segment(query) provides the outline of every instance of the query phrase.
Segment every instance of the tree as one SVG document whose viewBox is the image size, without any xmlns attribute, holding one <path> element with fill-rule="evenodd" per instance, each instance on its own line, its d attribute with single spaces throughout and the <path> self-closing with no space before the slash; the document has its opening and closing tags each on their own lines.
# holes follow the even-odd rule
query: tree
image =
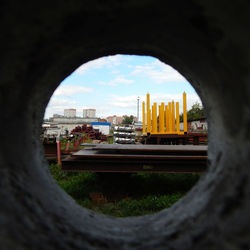
<svg viewBox="0 0 250 250">
<path fill-rule="evenodd" d="M 133 124 L 134 118 L 134 116 L 133 115 L 127 116 L 127 115 L 123 118 L 122 123 L 123 124 Z"/>
<path fill-rule="evenodd" d="M 205 113 L 204 108 L 200 105 L 201 104 L 197 102 L 193 104 L 191 109 L 188 111 L 187 112 L 187 119 L 188 121 L 192 121 L 200 119 L 205 119 Z M 183 122 L 183 114 L 184 113 L 180 114 L 180 121 Z"/>
</svg>

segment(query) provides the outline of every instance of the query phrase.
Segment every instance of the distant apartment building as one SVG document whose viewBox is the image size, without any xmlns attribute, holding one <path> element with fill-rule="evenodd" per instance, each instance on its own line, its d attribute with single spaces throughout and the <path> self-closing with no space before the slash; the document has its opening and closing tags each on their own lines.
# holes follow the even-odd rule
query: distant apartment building
<svg viewBox="0 0 250 250">
<path fill-rule="evenodd" d="M 119 116 L 113 115 L 115 116 L 110 116 L 106 118 L 107 122 L 110 123 L 112 124 L 110 125 L 116 125 L 121 124 L 124 117 L 125 116 Z"/>
<path fill-rule="evenodd" d="M 96 109 L 83 109 L 83 118 L 92 118 L 96 117 Z"/>
<path fill-rule="evenodd" d="M 48 122 L 50 126 L 56 126 L 61 129 L 69 131 L 69 132 L 77 126 L 81 126 L 84 124 L 90 124 L 94 122 L 98 122 L 99 120 L 99 118 L 95 117 L 95 109 L 94 112 L 87 113 L 88 117 L 77 117 L 76 114 L 76 109 L 64 109 L 64 115 L 54 114 L 53 113 L 53 117 L 50 117 L 47 122 Z M 106 122 L 106 120 L 102 121 L 105 122 Z"/>
<path fill-rule="evenodd" d="M 67 117 L 76 117 L 76 109 L 64 109 L 64 116 Z"/>
<path fill-rule="evenodd" d="M 65 117 L 63 115 L 55 114 L 53 114 L 53 118 L 60 118 Z"/>
<path fill-rule="evenodd" d="M 133 119 L 134 123 L 138 122 L 138 120 L 136 116 L 134 116 Z"/>
<path fill-rule="evenodd" d="M 112 115 L 114 116 L 110 116 L 106 118 L 106 119 L 109 124 L 110 122 L 113 127 L 113 125 L 117 125 L 121 124 L 126 115 L 120 116 Z M 134 116 L 133 119 L 134 122 L 137 122 L 137 117 Z"/>
<path fill-rule="evenodd" d="M 102 118 L 99 118 L 98 122 L 105 123 L 107 123 L 107 120 Z"/>
</svg>

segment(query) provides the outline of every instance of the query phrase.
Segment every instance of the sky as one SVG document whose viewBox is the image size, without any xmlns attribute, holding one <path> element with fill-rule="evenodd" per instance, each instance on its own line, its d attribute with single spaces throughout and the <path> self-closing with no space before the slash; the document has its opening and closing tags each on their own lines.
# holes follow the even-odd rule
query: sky
<svg viewBox="0 0 250 250">
<path fill-rule="evenodd" d="M 159 104 L 163 102 L 167 103 L 173 100 L 180 102 L 180 113 L 182 113 L 182 94 L 185 90 L 187 94 L 187 110 L 196 102 L 201 103 L 201 100 L 189 82 L 180 74 L 170 66 L 153 57 L 149 56 L 121 55 L 112 56 L 102 57 L 84 64 L 77 68 L 73 73 L 63 80 L 53 94 L 47 107 L 44 118 L 48 118 L 53 116 L 53 114 L 59 114 L 63 115 L 64 109 L 73 108 L 77 109 L 77 116 L 82 117 L 82 109 L 91 108 L 95 108 L 97 117 L 106 118 L 107 116 L 116 115 L 120 116 L 125 115 L 137 115 L 137 98 L 140 97 L 139 106 L 139 117 L 141 121 L 141 113 L 142 101 L 146 101 L 146 94 L 150 92 L 150 99 L 152 105 L 155 101 Z"/>
</svg>

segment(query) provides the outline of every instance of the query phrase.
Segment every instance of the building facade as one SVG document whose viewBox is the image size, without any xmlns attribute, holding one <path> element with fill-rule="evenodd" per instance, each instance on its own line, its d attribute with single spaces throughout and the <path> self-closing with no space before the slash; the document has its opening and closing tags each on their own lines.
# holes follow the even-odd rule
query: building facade
<svg viewBox="0 0 250 250">
<path fill-rule="evenodd" d="M 89 118 L 73 117 L 58 117 L 50 119 L 51 122 L 58 124 L 63 123 L 68 124 L 89 123 L 94 122 L 98 122 L 98 118 Z"/>
<path fill-rule="evenodd" d="M 198 120 L 192 121 L 188 121 L 187 125 L 189 133 L 190 132 L 201 132 L 208 131 L 208 125 L 206 120 L 204 119 L 200 119 Z M 183 130 L 183 122 L 181 122 L 180 125 L 180 130 Z"/>
<path fill-rule="evenodd" d="M 96 109 L 83 109 L 83 118 L 92 118 L 96 117 Z"/>
<path fill-rule="evenodd" d="M 105 135 L 109 135 L 110 133 L 110 128 L 111 124 L 110 123 L 98 122 L 92 122 L 91 124 L 93 127 L 93 129 L 100 130 L 98 131 Z"/>
<path fill-rule="evenodd" d="M 115 116 L 110 116 L 106 118 L 107 122 L 111 123 L 112 127 L 113 125 L 117 125 L 121 124 L 124 117 L 125 116 L 119 116 L 113 115 Z"/>
<path fill-rule="evenodd" d="M 123 119 L 127 116 L 126 115 L 120 116 L 112 115 L 114 116 L 109 116 L 106 118 L 107 122 L 111 123 L 112 127 L 114 125 L 118 125 L 122 123 Z M 133 119 L 134 122 L 137 122 L 137 117 L 134 116 Z"/>
<path fill-rule="evenodd" d="M 76 109 L 64 109 L 64 116 L 67 117 L 76 117 Z"/>
</svg>

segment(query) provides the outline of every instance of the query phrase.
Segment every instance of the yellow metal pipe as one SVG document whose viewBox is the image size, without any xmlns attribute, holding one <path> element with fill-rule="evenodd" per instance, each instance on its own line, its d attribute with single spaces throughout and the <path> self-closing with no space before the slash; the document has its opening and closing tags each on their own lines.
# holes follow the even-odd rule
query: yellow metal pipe
<svg viewBox="0 0 250 250">
<path fill-rule="evenodd" d="M 152 126 L 151 117 L 151 110 L 149 108 L 149 133 L 153 132 L 152 131 L 151 124 Z"/>
<path fill-rule="evenodd" d="M 151 119 L 150 104 L 150 96 L 148 92 L 147 94 L 147 133 L 150 133 L 151 131 Z"/>
<path fill-rule="evenodd" d="M 150 110 L 150 96 L 147 92 L 146 103 L 142 102 L 143 125 L 143 133 L 164 134 L 182 134 L 187 133 L 187 105 L 186 94 L 184 91 L 183 96 L 183 131 L 180 131 L 179 108 L 179 102 L 176 102 L 176 106 L 174 100 L 171 103 L 170 101 L 166 107 L 163 101 L 158 107 L 159 111 L 159 124 L 157 118 L 157 103 L 154 103 Z M 144 110 L 146 105 L 146 111 Z"/>
<path fill-rule="evenodd" d="M 175 105 L 173 100 L 172 102 L 172 111 L 171 109 L 172 115 L 172 131 L 174 132 L 176 130 L 175 127 Z"/>
<path fill-rule="evenodd" d="M 143 134 L 147 132 L 146 131 L 145 126 L 146 128 L 145 123 L 145 103 L 143 100 L 142 104 L 142 108 L 143 122 Z"/>
<path fill-rule="evenodd" d="M 163 101 L 161 104 L 161 115 L 162 119 L 161 121 L 162 125 L 161 123 L 162 130 L 162 133 L 166 132 L 165 131 L 165 120 L 164 109 L 165 105 Z"/>
<path fill-rule="evenodd" d="M 154 103 L 152 106 L 152 131 L 153 133 L 157 132 L 157 103 Z"/>
<path fill-rule="evenodd" d="M 155 125 L 154 124 L 155 128 L 156 133 L 158 130 L 157 116 L 157 103 L 154 103 L 154 107 L 155 113 L 154 121 Z"/>
<path fill-rule="evenodd" d="M 180 128 L 179 115 L 179 102 L 176 102 L 176 130 L 178 134 L 180 132 Z"/>
<path fill-rule="evenodd" d="M 169 119 L 168 120 L 169 128 L 169 132 L 173 133 L 172 132 L 172 109 L 171 102 L 169 102 L 168 105 L 168 115 Z"/>
<path fill-rule="evenodd" d="M 155 101 L 154 105 L 155 113 L 155 121 L 154 119 L 155 125 L 155 129 L 157 133 L 158 131 L 158 122 L 157 118 L 158 120 L 157 115 L 157 104 Z"/>
<path fill-rule="evenodd" d="M 184 91 L 183 96 L 183 123 L 184 133 L 187 133 L 187 105 L 186 94 Z"/>
<path fill-rule="evenodd" d="M 159 133 L 162 133 L 163 132 L 162 123 L 162 112 L 161 111 L 162 107 L 160 104 L 158 107 L 159 112 L 158 110 L 159 116 Z"/>
<path fill-rule="evenodd" d="M 155 117 L 154 111 L 154 107 L 152 104 L 151 108 L 152 112 L 152 130 L 151 131 L 152 133 L 155 132 L 154 123 L 154 115 Z"/>
<path fill-rule="evenodd" d="M 166 128 L 166 132 L 169 132 L 169 123 L 168 119 L 169 121 L 168 112 L 168 107 L 166 104 L 165 109 L 165 120 Z"/>
</svg>

